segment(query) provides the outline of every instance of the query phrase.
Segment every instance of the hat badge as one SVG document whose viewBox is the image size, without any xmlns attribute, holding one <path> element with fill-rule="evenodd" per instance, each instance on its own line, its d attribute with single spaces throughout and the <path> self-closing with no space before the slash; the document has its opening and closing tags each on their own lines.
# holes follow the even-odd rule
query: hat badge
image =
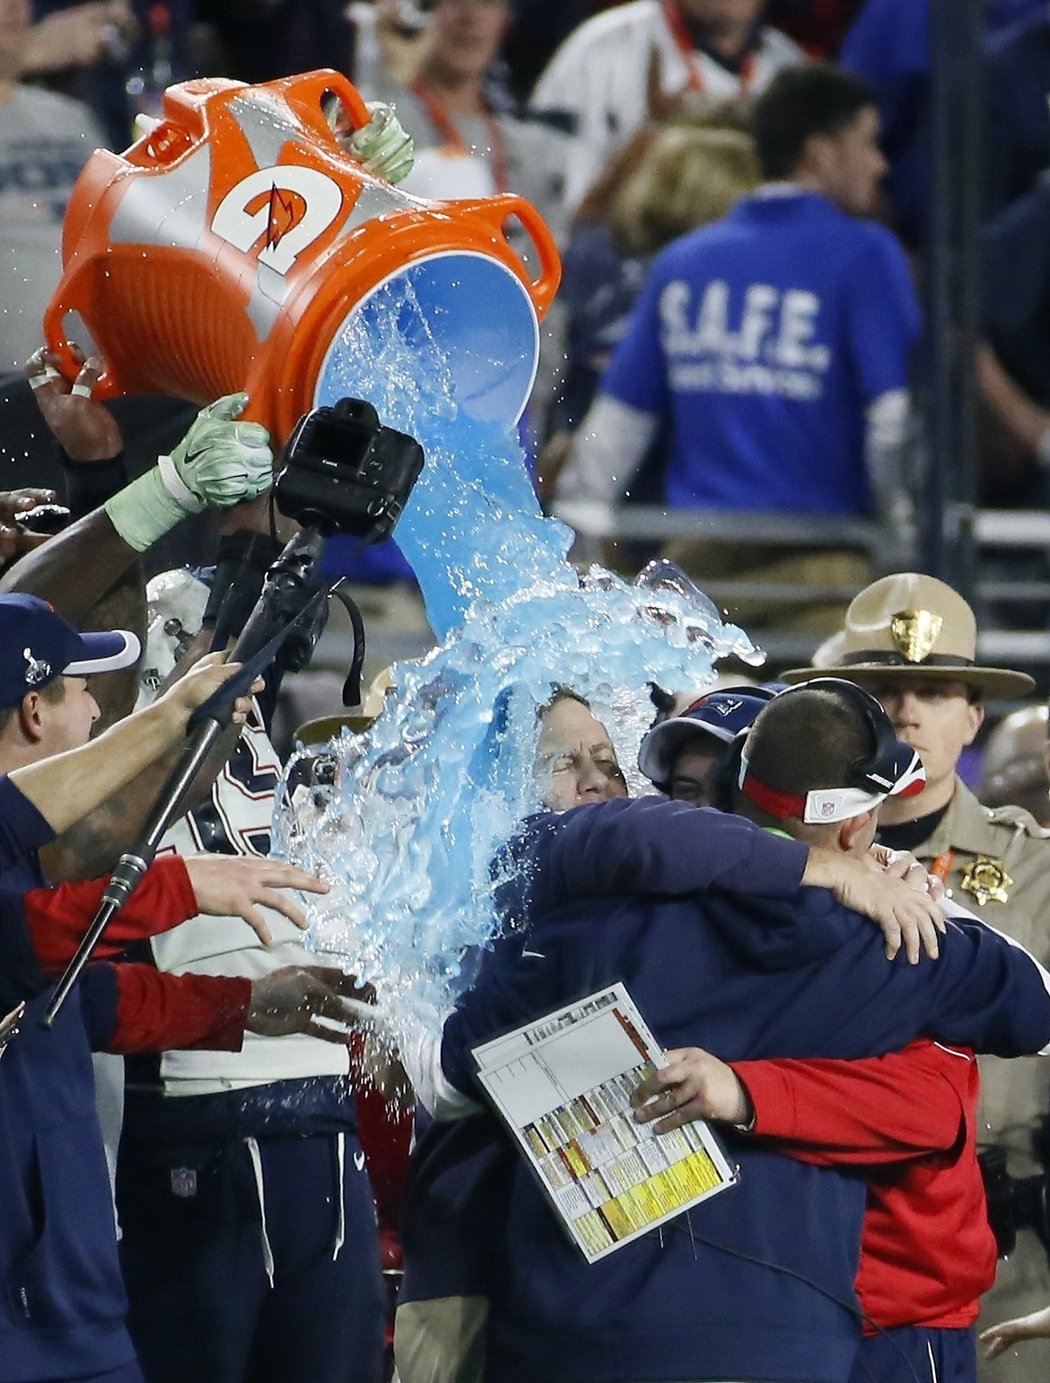
<svg viewBox="0 0 1050 1383">
<path fill-rule="evenodd" d="M 932 651 L 943 627 L 943 617 L 925 609 L 913 612 L 902 612 L 891 617 L 890 632 L 894 643 L 907 662 L 919 663 L 925 660 Z"/>
<path fill-rule="evenodd" d="M 51 665 L 44 660 L 35 658 L 30 648 L 26 647 L 23 651 L 23 655 L 26 661 L 25 682 L 28 687 L 35 687 L 49 678 L 51 674 Z"/>
</svg>

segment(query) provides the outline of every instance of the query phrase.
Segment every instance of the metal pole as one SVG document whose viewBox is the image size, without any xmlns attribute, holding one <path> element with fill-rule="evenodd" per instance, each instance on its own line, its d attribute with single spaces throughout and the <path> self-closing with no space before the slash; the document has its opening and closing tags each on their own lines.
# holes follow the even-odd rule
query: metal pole
<svg viewBox="0 0 1050 1383">
<path fill-rule="evenodd" d="M 921 393 L 925 467 L 922 508 L 923 550 L 921 564 L 972 600 L 975 583 L 974 513 L 977 501 L 977 462 L 975 353 L 979 335 L 979 271 L 981 203 L 983 0 L 928 0 L 932 62 L 930 112 L 933 167 L 933 200 L 926 290 L 927 350 L 923 364 L 924 388 Z"/>
</svg>

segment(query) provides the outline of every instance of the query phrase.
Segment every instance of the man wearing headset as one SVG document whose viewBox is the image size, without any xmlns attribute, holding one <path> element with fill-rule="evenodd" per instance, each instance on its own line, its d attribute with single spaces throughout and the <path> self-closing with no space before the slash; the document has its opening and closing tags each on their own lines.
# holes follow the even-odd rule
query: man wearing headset
<svg viewBox="0 0 1050 1383">
<path fill-rule="evenodd" d="M 996 1252 L 976 1150 L 980 1080 L 973 1051 L 922 1040 L 897 1053 L 861 1061 L 765 1061 L 725 1064 L 704 1050 L 669 1052 L 667 1064 L 636 1091 L 637 1118 L 662 1132 L 698 1116 L 743 1126 L 789 1153 L 827 1165 L 855 1166 L 869 1183 L 856 1290 L 864 1316 L 864 1335 L 852 1377 L 909 1383 L 931 1372 L 963 1382 L 977 1378 L 974 1330 L 981 1295 L 994 1281 Z M 807 750 L 808 710 L 797 696 L 782 703 L 780 718 L 761 718 L 736 755 L 744 786 L 734 808 L 760 825 L 818 845 L 847 849 L 855 845 L 851 822 L 825 821 L 791 792 Z M 697 733 L 695 717 L 719 713 L 702 705 L 674 737 L 652 733 L 643 744 L 639 760 L 679 782 L 682 761 Z M 813 689 L 835 686 L 848 697 L 850 684 L 819 678 L 807 685 Z M 863 711 L 867 695 L 856 688 L 852 693 Z"/>
<path fill-rule="evenodd" d="M 837 665 L 824 669 L 791 669 L 782 678 L 792 684 L 829 672 L 866 688 L 882 703 L 899 737 L 921 753 L 929 781 L 921 798 L 888 803 L 880 816 L 879 841 L 914 853 L 944 883 L 947 894 L 1029 949 L 1044 965 L 1050 961 L 1050 834 L 1019 806 L 984 807 L 959 778 L 958 763 L 965 748 L 974 742 L 984 719 L 984 697 L 1016 698 L 1030 693 L 1035 683 L 1023 673 L 982 664 L 977 658 L 977 629 L 973 611 L 955 590 L 930 576 L 905 572 L 885 577 L 861 590 L 846 612 Z M 982 1059 L 981 1137 L 1006 1150 L 1010 1175 L 1024 1177 L 1042 1170 L 1034 1152 L 1036 1131 L 1048 1107 L 1048 1078 L 1041 1062 L 1003 1062 Z M 1046 1251 L 1031 1229 L 1022 1227 L 1008 1256 L 1000 1261 L 996 1284 L 982 1305 L 992 1320 L 1029 1313 L 1050 1299 L 1050 1274 Z M 1015 1351 L 981 1374 L 1000 1383 L 1026 1383 L 1030 1369 Z"/>
<path fill-rule="evenodd" d="M 711 894 L 700 899 L 667 897 L 686 890 L 692 862 L 668 825 L 689 816 L 656 801 L 648 811 L 660 824 L 626 862 L 612 854 L 614 872 L 634 881 L 610 901 L 579 898 L 611 864 L 600 818 L 614 809 L 621 822 L 633 804 L 613 804 L 573 813 L 539 842 L 535 901 L 538 917 L 523 953 L 500 964 L 461 1003 L 445 1027 L 438 1061 L 417 1063 L 417 1090 L 446 1117 L 475 1107 L 472 1047 L 492 1034 L 617 979 L 624 979 L 661 1043 L 674 1048 L 686 1032 L 699 1034 L 729 1060 L 777 1055 L 858 1057 L 897 1049 L 922 1033 L 1007 1054 L 1038 1050 L 1050 1030 L 1050 1005 L 1043 971 L 1025 954 L 984 928 L 951 928 L 938 965 L 890 966 L 883 961 L 881 939 L 817 891 L 786 905 Z M 489 1377 L 507 1383 L 530 1377 L 536 1338 L 544 1339 L 549 1380 L 691 1378 L 846 1379 L 858 1343 L 853 1286 L 862 1184 L 826 1168 L 804 1167 L 734 1133 L 731 1154 L 742 1164 L 741 1186 L 658 1236 L 646 1237 L 589 1267 L 574 1255 L 523 1166 L 518 1172 L 507 1221 L 507 1253 L 490 1320 Z M 912 750 L 896 741 L 876 705 L 855 692 L 807 690 L 780 698 L 803 700 L 812 730 L 791 801 L 810 799 L 815 821 L 833 821 L 856 849 L 870 841 L 881 801 L 921 787 L 921 768 Z M 646 858 L 665 870 L 662 894 L 642 894 Z M 768 803 L 785 791 L 750 772 L 744 782 Z"/>
</svg>

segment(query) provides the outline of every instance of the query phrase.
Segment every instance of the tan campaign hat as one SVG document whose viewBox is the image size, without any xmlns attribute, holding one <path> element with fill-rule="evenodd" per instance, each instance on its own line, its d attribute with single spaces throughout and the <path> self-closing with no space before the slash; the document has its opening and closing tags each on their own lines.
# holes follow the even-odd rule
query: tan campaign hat
<svg viewBox="0 0 1050 1383">
<path fill-rule="evenodd" d="M 820 675 L 838 675 L 863 684 L 874 676 L 913 674 L 925 680 L 960 681 L 990 696 L 1017 696 L 1033 691 L 1035 680 L 1023 673 L 976 664 L 976 622 L 972 609 L 960 595 L 944 582 L 922 573 L 898 573 L 882 578 L 863 589 L 850 604 L 841 636 L 833 636 L 834 663 L 813 667 L 791 669 L 781 674 L 781 680 L 792 684 Z"/>
</svg>

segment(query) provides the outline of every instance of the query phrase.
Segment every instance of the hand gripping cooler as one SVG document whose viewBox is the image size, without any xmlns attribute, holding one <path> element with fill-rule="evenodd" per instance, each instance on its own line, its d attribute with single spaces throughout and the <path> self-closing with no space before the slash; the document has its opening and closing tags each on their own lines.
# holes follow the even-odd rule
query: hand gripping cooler
<svg viewBox="0 0 1050 1383">
<path fill-rule="evenodd" d="M 340 335 L 358 314 L 382 311 L 372 300 L 380 287 L 405 279 L 436 343 L 446 355 L 460 408 L 482 421 L 516 422 L 531 390 L 537 364 L 538 326 L 558 286 L 561 266 L 550 233 L 533 206 L 512 194 L 471 201 L 430 202 L 409 195 L 371 176 L 343 151 L 331 129 L 322 103 L 335 99 L 353 128 L 367 124 L 368 112 L 356 89 L 337 72 L 323 70 L 253 87 L 221 78 L 190 81 L 167 90 L 161 123 L 122 154 L 99 150 L 92 155 L 74 189 L 63 231 L 63 276 L 45 315 L 45 337 L 71 379 L 77 371 L 66 337 L 66 314 L 77 312 L 107 363 L 95 396 L 156 392 L 202 403 L 243 388 L 251 395 L 248 413 L 283 441 L 304 412 L 354 388 L 339 350 Z M 533 244 L 538 267 L 535 279 L 506 236 L 511 217 L 522 223 Z"/>
</svg>

